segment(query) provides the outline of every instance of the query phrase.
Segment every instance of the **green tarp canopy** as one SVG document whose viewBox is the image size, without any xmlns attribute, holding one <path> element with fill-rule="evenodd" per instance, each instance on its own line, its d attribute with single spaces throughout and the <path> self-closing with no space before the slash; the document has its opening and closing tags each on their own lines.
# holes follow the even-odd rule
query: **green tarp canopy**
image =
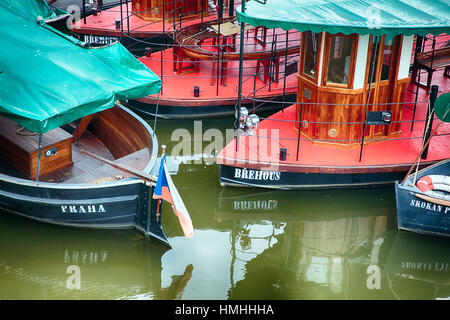
<svg viewBox="0 0 450 320">
<path fill-rule="evenodd" d="M 446 122 L 450 122 L 450 92 L 448 92 L 440 95 L 436 100 L 434 106 L 434 111 L 436 115 L 441 121 Z"/>
<path fill-rule="evenodd" d="M 79 41 L 60 32 L 49 26 L 41 18 L 51 18 L 53 14 L 44 17 L 49 7 L 43 4 L 44 0 L 1 0 L 0 8 L 0 115 L 8 117 L 27 129 L 35 132 L 42 133 L 71 122 L 82 117 L 113 107 L 116 100 L 134 99 L 159 92 L 161 87 L 161 79 L 140 62 L 119 43 L 99 48 L 87 48 Z"/>
<path fill-rule="evenodd" d="M 50 7 L 48 3 L 44 0 L 19 0 L 15 1 L 4 1 L 7 3 L 9 2 L 14 4 L 17 13 L 23 12 L 26 16 L 30 14 L 35 17 L 39 16 L 46 20 L 55 18 L 59 16 L 66 15 L 66 12 L 57 8 Z"/>
<path fill-rule="evenodd" d="M 295 29 L 299 31 L 306 31 L 319 32 L 326 31 L 332 34 L 340 33 L 349 34 L 356 33 L 362 35 L 369 34 L 380 35 L 385 34 L 393 36 L 401 34 L 408 35 L 416 34 L 420 35 L 448 33 L 450 29 L 450 0 L 267 0 L 264 5 L 265 0 L 251 0 L 245 4 L 245 13 L 241 6 L 236 9 L 238 22 L 248 23 L 253 26 L 264 26 L 270 28 L 278 27 L 286 30 Z"/>
</svg>

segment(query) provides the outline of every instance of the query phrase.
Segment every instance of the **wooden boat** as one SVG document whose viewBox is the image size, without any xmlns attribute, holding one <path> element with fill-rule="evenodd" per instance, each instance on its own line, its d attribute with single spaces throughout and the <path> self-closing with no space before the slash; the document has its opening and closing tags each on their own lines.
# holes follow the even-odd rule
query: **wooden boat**
<svg viewBox="0 0 450 320">
<path fill-rule="evenodd" d="M 400 1 L 389 2 L 387 10 L 394 13 L 406 12 L 410 5 L 414 7 L 407 22 L 403 17 L 381 18 L 376 28 L 367 23 L 357 22 L 360 8 L 349 8 L 346 4 L 326 1 L 319 4 L 312 1 L 302 2 L 301 6 L 284 1 L 264 4 L 251 0 L 244 8 L 237 10 L 238 22 L 265 26 L 281 26 L 302 31 L 302 47 L 300 51 L 298 76 L 297 101 L 295 105 L 287 105 L 280 111 L 260 122 L 255 118 L 250 118 L 244 108 L 241 112 L 242 101 L 238 101 L 236 112 L 239 128 L 236 139 L 229 143 L 216 157 L 220 169 L 220 181 L 221 185 L 248 186 L 287 189 L 326 188 L 364 186 L 391 184 L 403 177 L 413 163 L 433 125 L 428 125 L 429 111 L 439 92 L 450 91 L 450 80 L 442 68 L 434 74 L 430 92 L 417 85 L 410 75 L 410 67 L 416 56 L 413 46 L 417 38 L 422 37 L 432 38 L 437 49 L 450 39 L 446 32 L 450 31 L 448 20 L 442 13 L 447 11 L 449 7 L 430 1 L 426 8 L 414 3 L 406 5 Z M 450 125 L 442 124 L 436 133 L 420 166 L 425 167 L 449 157 L 450 153 L 449 135 Z M 433 7 L 433 20 L 425 27 L 417 22 L 422 20 L 423 12 Z M 367 7 L 378 7 L 379 3 L 375 0 L 365 0 Z M 322 13 L 331 11 L 336 13 L 335 19 L 330 19 Z M 311 12 L 316 15 L 311 22 Z"/>
<path fill-rule="evenodd" d="M 92 14 L 74 22 L 72 28 L 72 33 L 83 41 L 93 44 L 105 44 L 114 42 L 122 38 L 122 41 L 130 40 L 126 45 L 135 44 L 153 38 L 153 42 L 157 43 L 161 40 L 154 39 L 166 39 L 173 35 L 174 30 L 181 28 L 192 23 L 202 22 L 211 19 L 217 18 L 217 7 L 210 8 L 208 0 L 142 0 L 120 1 L 120 4 L 111 8 L 105 8 L 103 2 L 99 0 L 97 10 L 92 11 Z M 223 9 L 225 13 L 228 12 L 229 5 L 234 7 L 233 0 L 229 1 L 225 1 Z"/>
<path fill-rule="evenodd" d="M 415 232 L 441 236 L 450 236 L 450 220 L 447 215 L 450 211 L 450 160 L 449 158 L 434 165 L 411 174 L 415 166 L 413 165 L 404 179 L 395 183 L 397 211 L 398 228 Z M 434 108 L 436 115 L 440 121 L 436 126 L 435 130 L 444 122 L 450 122 L 450 93 L 446 93 L 437 98 Z M 417 162 L 426 148 L 433 139 L 433 133 L 431 133 L 421 152 L 417 158 Z"/>
<path fill-rule="evenodd" d="M 242 93 L 244 97 L 242 103 L 253 111 L 270 111 L 281 109 L 279 102 L 294 102 L 296 98 L 298 54 L 300 43 L 300 33 L 294 30 L 270 29 L 263 27 L 247 27 L 245 36 L 241 36 L 234 16 L 187 26 L 177 31 L 174 37 L 174 44 L 171 48 L 148 54 L 138 59 L 160 77 L 163 83 L 161 93 L 144 97 L 130 101 L 128 106 L 137 111 L 166 119 L 216 117 L 234 114 L 238 95 L 240 52 L 238 47 L 243 40 L 243 84 Z"/>
<path fill-rule="evenodd" d="M 425 177 L 432 179 L 438 176 L 450 176 L 450 159 L 448 159 L 428 167 L 419 171 L 415 174 L 410 175 L 405 181 L 395 183 L 397 209 L 397 221 L 398 229 L 439 236 L 450 236 L 450 220 L 447 215 L 450 213 L 450 198 L 445 191 L 435 190 L 430 190 L 422 191 L 419 188 Z"/>
<path fill-rule="evenodd" d="M 83 152 L 86 151 L 121 167 L 130 167 L 135 170 L 149 175 L 156 164 L 158 148 L 156 137 L 146 122 L 124 107 L 118 106 L 81 120 L 79 127 L 79 139 L 76 135 L 76 129 L 72 128 L 74 136 L 60 127 L 45 133 L 42 146 L 39 178 L 36 182 L 38 135 L 21 134 L 16 123 L 4 117 L 0 117 L 1 172 L 0 177 L 0 205 L 5 209 L 43 222 L 78 227 L 117 229 L 134 228 L 146 235 L 167 242 L 161 227 L 161 221 L 154 220 L 150 229 L 149 215 L 152 209 L 153 220 L 156 216 L 156 200 L 152 200 L 152 189 L 151 184 Z"/>
<path fill-rule="evenodd" d="M 119 99 L 138 97 L 159 91 L 161 80 L 138 61 L 119 43 L 101 48 L 89 48 L 42 22 L 37 25 L 34 2 L 15 7 L 7 1 L 0 3 L 0 14 L 12 24 L 0 28 L 0 35 L 8 43 L 0 49 L 1 62 L 0 93 L 0 207 L 12 212 L 47 223 L 86 228 L 135 229 L 145 235 L 169 245 L 161 227 L 161 212 L 152 195 L 156 178 L 149 174 L 155 166 L 158 147 L 156 136 L 147 123 L 129 110 L 116 103 Z M 34 35 L 31 40 L 20 36 L 28 32 Z M 18 56 L 27 56 L 28 59 L 17 61 Z M 61 52 L 72 58 L 61 59 Z"/>
</svg>

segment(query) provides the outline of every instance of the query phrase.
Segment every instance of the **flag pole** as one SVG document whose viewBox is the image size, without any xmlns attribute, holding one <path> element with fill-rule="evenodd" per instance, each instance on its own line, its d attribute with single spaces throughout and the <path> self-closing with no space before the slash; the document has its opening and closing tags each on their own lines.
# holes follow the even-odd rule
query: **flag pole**
<svg viewBox="0 0 450 320">
<path fill-rule="evenodd" d="M 158 199 L 157 204 L 157 210 L 156 212 L 157 220 L 160 214 L 160 206 L 162 199 L 160 199 L 162 198 Z M 162 145 L 161 147 L 162 151 L 162 157 L 163 157 L 165 153 L 166 145 Z M 161 162 L 161 165 L 163 165 L 165 164 Z"/>
</svg>

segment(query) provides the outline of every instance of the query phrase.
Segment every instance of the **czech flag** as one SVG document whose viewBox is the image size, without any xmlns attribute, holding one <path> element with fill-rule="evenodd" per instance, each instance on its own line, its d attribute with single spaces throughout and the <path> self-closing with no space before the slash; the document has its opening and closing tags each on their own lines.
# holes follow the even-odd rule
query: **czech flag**
<svg viewBox="0 0 450 320">
<path fill-rule="evenodd" d="M 192 238 L 194 233 L 192 222 L 188 212 L 177 190 L 165 165 L 165 153 L 162 157 L 155 189 L 153 196 L 154 199 L 162 199 L 172 204 L 174 212 L 178 218 L 184 233 L 187 238 Z"/>
</svg>

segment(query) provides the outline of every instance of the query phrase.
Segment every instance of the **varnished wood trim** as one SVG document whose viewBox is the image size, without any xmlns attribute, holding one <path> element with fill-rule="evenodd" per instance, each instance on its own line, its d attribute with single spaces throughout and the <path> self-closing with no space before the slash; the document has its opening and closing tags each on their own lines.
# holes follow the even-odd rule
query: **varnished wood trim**
<svg viewBox="0 0 450 320">
<path fill-rule="evenodd" d="M 322 86 L 341 88 L 352 89 L 354 80 L 355 68 L 357 55 L 358 43 L 358 36 L 355 34 L 347 35 L 340 33 L 332 35 L 326 32 L 325 45 L 323 53 L 322 80 Z M 335 36 L 341 36 L 349 38 L 352 40 L 352 44 L 350 62 L 348 80 L 347 84 L 328 83 L 327 80 L 328 69 L 329 61 L 329 57 L 331 45 L 331 38 Z"/>
<path fill-rule="evenodd" d="M 306 44 L 306 39 L 305 32 L 302 32 L 301 39 L 301 47 L 299 63 L 300 63 L 299 70 L 299 76 L 307 79 L 311 82 L 317 85 L 317 84 L 319 80 L 319 70 L 321 58 L 322 40 L 323 35 L 322 32 L 318 33 L 319 37 L 318 38 L 318 44 L 316 62 L 316 76 L 317 77 L 313 78 L 304 73 L 304 68 Z"/>
</svg>

